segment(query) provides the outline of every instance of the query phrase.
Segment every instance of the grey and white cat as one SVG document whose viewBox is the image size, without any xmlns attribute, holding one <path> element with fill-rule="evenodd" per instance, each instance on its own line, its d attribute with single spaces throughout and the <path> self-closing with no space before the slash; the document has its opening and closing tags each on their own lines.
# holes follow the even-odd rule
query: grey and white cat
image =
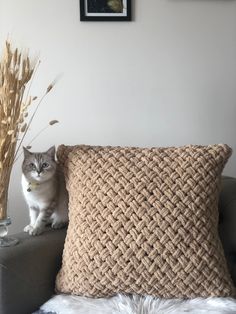
<svg viewBox="0 0 236 314">
<path fill-rule="evenodd" d="M 41 153 L 34 153 L 24 148 L 24 159 L 22 165 L 22 187 L 24 196 L 29 208 L 30 224 L 23 229 L 31 235 L 38 235 L 43 232 L 47 224 L 51 223 L 52 228 L 58 229 L 63 227 L 68 221 L 68 195 L 65 186 L 64 178 L 55 159 L 55 147 L 53 146 L 48 151 Z"/>
</svg>

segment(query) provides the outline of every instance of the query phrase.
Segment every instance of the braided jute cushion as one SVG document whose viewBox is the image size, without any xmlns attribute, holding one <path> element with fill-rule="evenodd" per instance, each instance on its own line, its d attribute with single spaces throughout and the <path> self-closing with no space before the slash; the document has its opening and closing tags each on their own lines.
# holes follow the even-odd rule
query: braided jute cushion
<svg viewBox="0 0 236 314">
<path fill-rule="evenodd" d="M 127 293 L 148 294 L 166 298 L 180 297 L 234 296 L 234 290 L 218 235 L 218 201 L 220 177 L 223 168 L 232 150 L 226 145 L 188 146 L 177 148 L 138 148 L 75 146 L 59 146 L 58 158 L 64 170 L 69 197 L 69 224 L 64 249 L 62 267 L 56 279 L 56 289 L 61 292 L 94 297 L 110 296 L 120 292 Z"/>
</svg>

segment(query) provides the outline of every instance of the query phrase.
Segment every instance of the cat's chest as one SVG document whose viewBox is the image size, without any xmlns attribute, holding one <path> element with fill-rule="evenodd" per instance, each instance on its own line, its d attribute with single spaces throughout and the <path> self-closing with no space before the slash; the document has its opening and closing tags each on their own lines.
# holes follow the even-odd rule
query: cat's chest
<svg viewBox="0 0 236 314">
<path fill-rule="evenodd" d="M 22 179 L 22 186 L 24 195 L 27 202 L 30 206 L 34 206 L 41 207 L 41 205 L 45 204 L 45 205 L 50 203 L 55 199 L 56 193 L 56 189 L 53 183 L 50 181 L 39 184 L 30 184 L 23 176 Z"/>
</svg>

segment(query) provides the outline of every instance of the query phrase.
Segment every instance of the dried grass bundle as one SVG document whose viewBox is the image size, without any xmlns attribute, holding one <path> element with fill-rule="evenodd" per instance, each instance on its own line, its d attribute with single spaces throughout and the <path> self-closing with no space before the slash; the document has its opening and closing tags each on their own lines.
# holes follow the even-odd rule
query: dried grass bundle
<svg viewBox="0 0 236 314">
<path fill-rule="evenodd" d="M 26 120 L 28 115 L 27 111 L 32 102 L 38 98 L 29 96 L 29 90 L 26 92 L 27 83 L 31 86 L 34 72 L 37 67 L 38 62 L 32 62 L 27 54 L 24 55 L 16 49 L 12 49 L 11 44 L 7 41 L 5 45 L 4 54 L 0 61 L 0 220 L 7 218 L 7 199 L 10 176 L 14 161 L 17 159 L 21 145 L 37 110 L 44 97 L 52 88 L 54 84 L 50 84 L 45 93 L 39 101 L 33 113 L 28 122 Z"/>
</svg>

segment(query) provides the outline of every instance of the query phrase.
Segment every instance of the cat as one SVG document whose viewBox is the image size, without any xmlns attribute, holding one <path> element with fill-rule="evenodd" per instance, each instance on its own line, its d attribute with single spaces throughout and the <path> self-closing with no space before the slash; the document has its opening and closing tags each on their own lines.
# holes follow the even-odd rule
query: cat
<svg viewBox="0 0 236 314">
<path fill-rule="evenodd" d="M 22 187 L 24 196 L 29 208 L 30 223 L 23 230 L 31 235 L 38 235 L 44 232 L 46 225 L 51 224 L 52 228 L 56 229 L 64 227 L 68 221 L 68 196 L 65 185 L 65 181 L 62 172 L 61 172 L 58 164 L 55 159 L 55 148 L 54 146 L 42 153 L 37 153 L 31 152 L 24 147 L 24 159 L 22 165 Z"/>
</svg>

